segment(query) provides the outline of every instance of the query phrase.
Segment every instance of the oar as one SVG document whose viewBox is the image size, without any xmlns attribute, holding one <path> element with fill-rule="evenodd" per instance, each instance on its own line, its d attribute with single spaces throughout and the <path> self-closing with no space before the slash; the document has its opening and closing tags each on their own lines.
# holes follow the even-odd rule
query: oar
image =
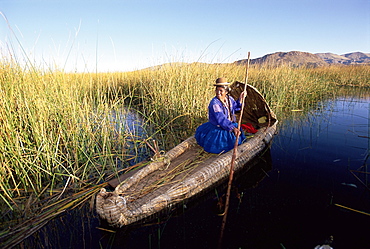
<svg viewBox="0 0 370 249">
<path fill-rule="evenodd" d="M 219 242 L 219 246 L 221 246 L 224 228 L 226 223 L 227 215 L 228 212 L 230 195 L 234 172 L 234 166 L 237 154 L 237 150 L 239 138 L 240 136 L 240 131 L 236 136 L 235 145 L 234 143 L 233 153 L 230 166 L 230 171 L 228 184 L 227 193 L 226 191 L 225 209 L 223 215 L 220 238 Z M 244 100 L 246 96 L 243 96 L 243 99 L 241 99 L 241 105 L 242 103 L 240 116 L 238 122 L 238 129 L 240 130 L 242 119 L 243 112 L 245 104 Z M 248 52 L 248 57 L 246 69 L 246 73 L 244 91 L 245 93 L 247 88 L 248 72 L 250 60 L 250 52 Z"/>
</svg>

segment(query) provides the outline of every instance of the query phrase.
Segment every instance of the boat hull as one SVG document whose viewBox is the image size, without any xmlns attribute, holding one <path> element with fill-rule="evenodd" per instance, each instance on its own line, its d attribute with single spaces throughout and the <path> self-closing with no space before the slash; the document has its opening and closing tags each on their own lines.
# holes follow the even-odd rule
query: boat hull
<svg viewBox="0 0 370 249">
<path fill-rule="evenodd" d="M 192 198 L 224 181 L 229 176 L 233 150 L 219 155 L 204 152 L 200 146 L 196 143 L 194 136 L 187 139 L 171 150 L 158 160 L 151 163 L 128 178 L 118 185 L 113 192 L 107 192 L 105 188 L 99 192 L 96 198 L 96 210 L 100 217 L 105 220 L 112 226 L 121 227 L 147 219 L 185 200 Z M 234 171 L 239 171 L 251 160 L 269 145 L 276 132 L 278 122 L 276 120 L 273 124 L 269 124 L 269 126 L 260 128 L 258 132 L 237 148 L 237 155 L 234 166 Z M 170 179 L 164 180 L 169 176 L 169 172 L 173 172 L 180 167 L 182 169 Z M 162 176 L 163 178 L 162 182 L 157 181 Z M 197 161 L 197 158 L 201 157 L 203 158 Z"/>
</svg>

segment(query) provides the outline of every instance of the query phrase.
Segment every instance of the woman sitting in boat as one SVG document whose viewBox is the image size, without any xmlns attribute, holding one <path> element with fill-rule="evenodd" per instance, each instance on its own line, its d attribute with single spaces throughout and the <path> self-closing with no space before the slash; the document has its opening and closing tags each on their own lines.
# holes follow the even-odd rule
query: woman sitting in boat
<svg viewBox="0 0 370 249">
<path fill-rule="evenodd" d="M 241 104 L 239 100 L 235 101 L 229 94 L 229 87 L 230 83 L 224 78 L 218 78 L 213 86 L 217 86 L 215 90 L 216 95 L 210 102 L 208 109 L 208 122 L 201 125 L 196 129 L 195 137 L 199 145 L 203 147 L 206 152 L 218 154 L 222 152 L 226 152 L 233 149 L 236 137 L 239 133 L 239 139 L 238 144 L 241 144 L 245 138 L 245 135 L 237 127 L 235 116 L 235 111 L 241 110 Z M 244 98 L 245 94 L 243 91 L 240 96 L 240 99 Z"/>
</svg>

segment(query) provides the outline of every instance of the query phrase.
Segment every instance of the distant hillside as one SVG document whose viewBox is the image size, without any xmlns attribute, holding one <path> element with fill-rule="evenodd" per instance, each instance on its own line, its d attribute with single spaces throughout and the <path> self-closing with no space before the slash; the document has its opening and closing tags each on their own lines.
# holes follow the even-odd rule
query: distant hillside
<svg viewBox="0 0 370 249">
<path fill-rule="evenodd" d="M 302 66 L 315 67 L 324 66 L 332 64 L 343 64 L 347 65 L 360 64 L 370 64 L 370 53 L 355 52 L 342 55 L 339 55 L 331 53 L 320 53 L 314 54 L 306 52 L 294 51 L 289 52 L 278 52 L 266 55 L 262 57 L 250 60 L 250 64 L 269 65 L 275 66 L 278 65 L 288 65 L 296 67 Z M 233 62 L 236 64 L 246 64 L 248 60 L 244 59 Z"/>
<path fill-rule="evenodd" d="M 370 53 L 356 52 L 349 53 L 341 55 L 334 54 L 329 52 L 325 53 L 317 53 L 315 54 L 306 52 L 294 51 L 288 52 L 278 52 L 266 55 L 255 59 L 251 59 L 250 63 L 257 65 L 268 65 L 270 66 L 287 65 L 295 67 L 305 66 L 308 67 L 315 67 L 326 66 L 335 64 L 350 65 L 370 65 Z M 185 66 L 191 64 L 201 64 L 208 65 L 208 63 L 196 62 L 191 63 L 181 62 L 170 62 L 172 63 L 167 63 L 142 69 L 143 70 L 158 70 L 163 69 L 167 67 L 178 66 Z M 216 64 L 231 64 L 244 65 L 247 63 L 247 59 L 242 59 L 244 60 L 239 60 L 232 63 L 213 63 Z"/>
<path fill-rule="evenodd" d="M 370 55 L 369 53 L 355 52 L 353 53 L 344 54 L 345 57 L 350 59 L 351 61 L 350 65 L 351 64 L 369 64 L 370 62 Z"/>
<path fill-rule="evenodd" d="M 352 60 L 344 56 L 331 53 L 318 53 L 315 55 L 317 55 L 321 58 L 326 62 L 330 64 L 338 64 L 336 63 L 345 64 L 350 64 Z"/>
</svg>

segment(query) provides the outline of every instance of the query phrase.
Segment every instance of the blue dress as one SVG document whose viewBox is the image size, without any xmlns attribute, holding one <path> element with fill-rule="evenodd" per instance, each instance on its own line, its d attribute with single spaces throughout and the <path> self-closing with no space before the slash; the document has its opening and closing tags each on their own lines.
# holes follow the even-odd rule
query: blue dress
<svg viewBox="0 0 370 249">
<path fill-rule="evenodd" d="M 226 152 L 234 148 L 235 141 L 236 137 L 232 131 L 234 127 L 238 126 L 235 120 L 235 111 L 240 110 L 241 106 L 240 102 L 235 100 L 229 95 L 228 98 L 230 109 L 226 106 L 216 97 L 211 100 L 208 109 L 208 122 L 201 125 L 196 129 L 195 137 L 199 145 L 203 147 L 206 152 L 218 154 L 222 152 Z M 242 131 L 239 137 L 238 145 L 240 144 L 245 140 L 245 136 Z"/>
</svg>

